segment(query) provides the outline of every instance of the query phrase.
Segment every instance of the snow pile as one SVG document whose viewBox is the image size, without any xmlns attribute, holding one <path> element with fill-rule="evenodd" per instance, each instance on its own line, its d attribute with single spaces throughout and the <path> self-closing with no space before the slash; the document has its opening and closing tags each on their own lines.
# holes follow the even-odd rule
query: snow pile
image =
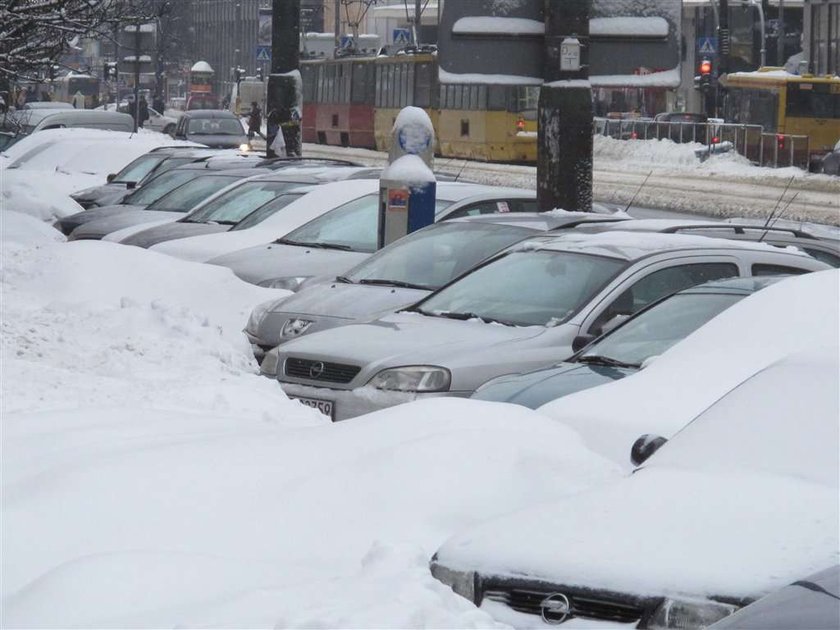
<svg viewBox="0 0 840 630">
<path fill-rule="evenodd" d="M 438 400 L 391 409 L 346 423 L 331 424 L 313 410 L 287 400 L 276 382 L 260 377 L 240 330 L 253 306 L 281 293 L 240 282 L 228 269 L 179 261 L 144 250 L 100 242 L 45 243 L 39 234 L 29 245 L 2 246 L 2 492 L 2 602 L 4 625 L 11 627 L 495 627 L 493 620 L 429 576 L 426 562 L 441 542 L 461 528 L 544 499 L 553 499 L 616 476 L 619 468 L 587 451 L 573 431 L 533 411 L 462 400 Z"/>
<path fill-rule="evenodd" d="M 731 389 L 749 377 L 786 356 L 814 348 L 838 348 L 840 340 L 840 271 L 828 270 L 784 280 L 742 300 L 713 319 L 636 374 L 621 380 L 563 397 L 540 407 L 541 411 L 578 430 L 590 448 L 629 468 L 630 446 L 642 434 L 651 433 L 669 437 Z"/>
<path fill-rule="evenodd" d="M 66 241 L 66 237 L 60 232 L 38 219 L 29 215 L 11 211 L 0 212 L 0 246 L 6 248 L 24 248 Z"/>
<path fill-rule="evenodd" d="M 635 162 L 640 166 L 654 165 L 672 167 L 688 167 L 697 168 L 700 163 L 695 154 L 696 150 L 703 149 L 704 145 L 697 143 L 677 143 L 667 138 L 647 140 L 622 140 L 600 135 L 595 135 L 594 140 L 593 154 L 596 160 L 612 161 Z M 750 164 L 741 156 L 734 154 L 736 158 Z M 713 159 L 717 159 L 721 156 L 717 155 Z"/>
</svg>

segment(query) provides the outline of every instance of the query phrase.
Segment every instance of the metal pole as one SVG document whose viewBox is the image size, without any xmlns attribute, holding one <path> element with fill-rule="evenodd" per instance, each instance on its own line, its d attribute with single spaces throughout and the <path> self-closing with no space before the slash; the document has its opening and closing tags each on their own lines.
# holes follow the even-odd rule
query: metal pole
<svg viewBox="0 0 840 630">
<path fill-rule="evenodd" d="M 141 35 L 141 24 L 138 22 L 135 26 L 135 35 L 134 58 L 135 65 L 134 78 L 134 132 L 138 132 L 140 114 L 139 105 L 140 61 Z"/>
<path fill-rule="evenodd" d="M 341 36 L 340 0 L 335 0 L 334 7 L 334 21 L 335 49 L 338 50 L 340 46 Z"/>
<path fill-rule="evenodd" d="M 777 66 L 785 66 L 785 53 L 784 49 L 785 39 L 784 0 L 779 0 L 778 13 L 777 44 Z"/>
<path fill-rule="evenodd" d="M 278 124 L 286 146 L 286 154 L 290 156 L 301 155 L 302 88 L 300 70 L 300 26 L 301 4 L 300 0 L 273 0 L 272 21 L 272 45 L 271 74 L 268 82 L 267 105 L 268 112 L 267 123 L 272 129 Z M 272 155 L 271 143 L 267 143 L 267 155 Z M 270 129 L 268 137 L 273 137 Z"/>
<path fill-rule="evenodd" d="M 415 7 L 412 34 L 414 41 L 415 46 L 420 46 L 420 32 L 422 15 L 422 11 L 421 0 L 415 0 Z"/>
<path fill-rule="evenodd" d="M 591 0 L 545 0 L 544 82 L 540 91 L 538 110 L 537 196 L 539 210 L 544 211 L 560 208 L 572 211 L 590 211 L 592 203 L 593 118 L 592 91 L 589 82 L 589 18 L 591 10 Z"/>
<path fill-rule="evenodd" d="M 757 8 L 759 13 L 761 37 L 760 60 L 760 67 L 766 67 L 766 44 L 765 21 L 765 16 L 763 7 L 760 0 L 749 0 L 749 4 Z"/>
</svg>

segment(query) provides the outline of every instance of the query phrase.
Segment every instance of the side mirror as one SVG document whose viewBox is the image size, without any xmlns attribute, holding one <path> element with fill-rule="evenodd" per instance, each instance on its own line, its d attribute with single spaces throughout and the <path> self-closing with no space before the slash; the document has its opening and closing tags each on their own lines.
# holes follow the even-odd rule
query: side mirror
<svg viewBox="0 0 840 630">
<path fill-rule="evenodd" d="M 126 187 L 128 190 L 132 190 L 136 188 L 137 184 L 137 182 L 131 181 L 130 182 L 126 182 Z"/>
<path fill-rule="evenodd" d="M 647 460 L 662 446 L 667 442 L 666 438 L 652 434 L 645 434 L 638 438 L 634 443 L 631 449 L 630 459 L 634 466 L 639 466 Z"/>
<path fill-rule="evenodd" d="M 111 183 L 116 177 L 116 174 L 114 173 L 110 173 L 112 174 L 108 174 L 106 179 L 107 183 Z"/>
<path fill-rule="evenodd" d="M 578 352 L 596 338 L 596 336 L 591 334 L 583 334 L 575 337 L 572 343 L 572 350 L 575 354 Z"/>
</svg>

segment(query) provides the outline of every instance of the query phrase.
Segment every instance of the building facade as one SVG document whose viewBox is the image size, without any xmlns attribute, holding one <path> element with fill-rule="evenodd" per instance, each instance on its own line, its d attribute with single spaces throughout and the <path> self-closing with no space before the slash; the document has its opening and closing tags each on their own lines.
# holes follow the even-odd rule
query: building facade
<svg viewBox="0 0 840 630">
<path fill-rule="evenodd" d="M 806 0 L 804 10 L 804 35 L 803 40 L 805 55 L 809 65 L 809 71 L 818 75 L 824 75 L 829 74 L 840 75 L 840 0 Z"/>
</svg>

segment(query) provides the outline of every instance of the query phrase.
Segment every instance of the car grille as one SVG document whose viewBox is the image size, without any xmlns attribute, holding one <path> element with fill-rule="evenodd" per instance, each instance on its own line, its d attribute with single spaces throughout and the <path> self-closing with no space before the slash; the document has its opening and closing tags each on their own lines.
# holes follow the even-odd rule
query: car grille
<svg viewBox="0 0 840 630">
<path fill-rule="evenodd" d="M 284 372 L 286 376 L 315 381 L 342 384 L 350 383 L 361 370 L 359 366 L 347 365 L 300 358 L 286 358 L 284 365 Z"/>
<path fill-rule="evenodd" d="M 641 606 L 609 600 L 588 595 L 574 595 L 566 593 L 571 605 L 572 612 L 571 616 L 630 623 L 640 621 L 645 611 Z M 519 612 L 541 616 L 542 612 L 541 602 L 557 591 L 540 591 L 510 588 L 495 588 L 484 590 L 483 595 L 487 599 L 501 603 Z"/>
</svg>

